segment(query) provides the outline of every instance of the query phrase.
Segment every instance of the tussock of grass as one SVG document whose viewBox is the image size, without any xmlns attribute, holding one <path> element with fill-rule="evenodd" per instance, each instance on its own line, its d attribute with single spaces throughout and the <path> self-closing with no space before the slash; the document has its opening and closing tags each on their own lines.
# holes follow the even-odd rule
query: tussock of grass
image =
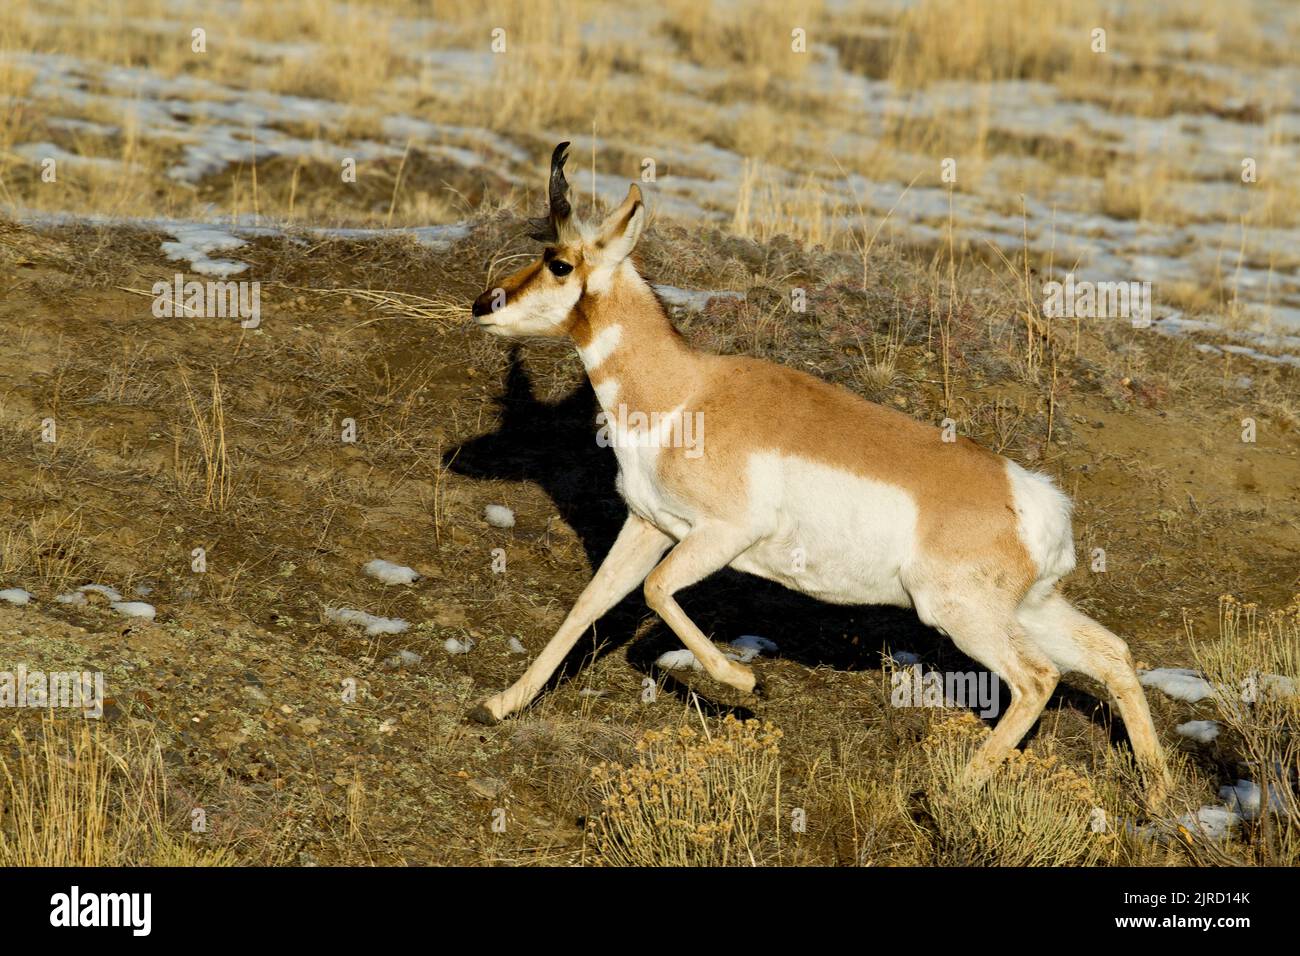
<svg viewBox="0 0 1300 956">
<path fill-rule="evenodd" d="M 80 513 L 43 512 L 23 523 L 5 530 L 0 536 L 0 575 L 22 574 L 49 590 L 61 590 L 75 578 L 84 573 L 89 564 L 89 541 L 83 534 L 83 525 Z"/>
<path fill-rule="evenodd" d="M 201 461 L 201 474 L 196 474 L 198 468 L 182 460 L 178 452 L 175 463 L 178 484 L 185 488 L 201 483 L 202 487 L 201 503 L 204 508 L 220 512 L 225 510 L 233 492 L 233 477 L 231 460 L 227 451 L 224 407 L 219 373 L 215 366 L 212 370 L 210 399 L 206 413 L 202 411 L 189 383 L 189 379 L 183 366 L 178 366 L 179 377 L 185 393 L 186 404 L 198 442 Z"/>
<path fill-rule="evenodd" d="M 1226 595 L 1220 601 L 1218 636 L 1198 643 L 1189 625 L 1188 634 L 1199 666 L 1217 690 L 1213 700 L 1218 718 L 1231 733 L 1261 794 L 1259 818 L 1246 852 L 1250 861 L 1261 865 L 1300 866 L 1300 594 L 1288 607 L 1261 615 L 1256 605 Z"/>
<path fill-rule="evenodd" d="M 1015 751 L 986 784 L 977 788 L 962 784 L 964 769 L 989 732 L 969 711 L 936 722 L 922 744 L 923 777 L 936 864 L 966 866 L 1058 866 L 1095 864 L 1100 861 L 1111 838 L 1104 833 L 1093 833 L 1090 825 L 1099 802 L 1087 777 L 1059 763 L 1055 756 L 1041 757 L 1031 751 Z"/>
<path fill-rule="evenodd" d="M 739 721 L 729 715 L 715 731 L 682 726 L 664 731 L 648 730 L 636 745 L 636 761 L 626 767 L 602 762 L 591 774 L 604 809 L 592 826 L 591 835 L 598 862 L 619 866 L 719 866 L 758 865 L 766 860 L 780 796 L 779 728 L 755 720 Z"/>
<path fill-rule="evenodd" d="M 0 866 L 233 866 L 235 856 L 228 847 L 201 847 L 182 835 L 167 809 L 165 772 L 159 747 L 152 739 L 112 736 L 86 720 L 58 721 L 49 716 L 31 738 L 16 726 L 0 754 Z"/>
</svg>

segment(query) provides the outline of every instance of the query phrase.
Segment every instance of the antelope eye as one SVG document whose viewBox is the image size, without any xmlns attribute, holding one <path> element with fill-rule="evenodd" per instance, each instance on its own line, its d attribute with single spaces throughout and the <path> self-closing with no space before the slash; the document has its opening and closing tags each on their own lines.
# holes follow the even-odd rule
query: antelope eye
<svg viewBox="0 0 1300 956">
<path fill-rule="evenodd" d="M 547 263 L 548 270 L 557 277 L 563 277 L 572 272 L 573 266 L 568 263 L 558 259 L 553 259 Z"/>
</svg>

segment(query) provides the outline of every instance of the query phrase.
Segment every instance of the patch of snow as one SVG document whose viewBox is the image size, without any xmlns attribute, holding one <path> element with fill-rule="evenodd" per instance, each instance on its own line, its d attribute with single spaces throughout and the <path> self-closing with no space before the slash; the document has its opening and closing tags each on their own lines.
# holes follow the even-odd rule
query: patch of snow
<svg viewBox="0 0 1300 956">
<path fill-rule="evenodd" d="M 512 654 L 526 654 L 527 652 L 526 648 L 517 638 L 512 636 L 508 643 L 508 648 Z"/>
<path fill-rule="evenodd" d="M 726 290 L 713 291 L 703 290 L 690 290 L 664 284 L 653 284 L 653 288 L 665 305 L 690 311 L 702 312 L 713 298 L 744 299 L 743 293 Z"/>
<path fill-rule="evenodd" d="M 696 658 L 692 651 L 685 649 L 666 652 L 656 659 L 656 665 L 662 668 L 671 670 L 678 669 L 684 669 L 703 670 L 703 666 Z"/>
<path fill-rule="evenodd" d="M 1220 731 L 1220 724 L 1214 720 L 1193 720 L 1180 724 L 1175 728 L 1177 733 L 1203 744 L 1207 744 L 1216 739 Z"/>
<path fill-rule="evenodd" d="M 225 278 L 242 273 L 248 268 L 247 264 L 236 260 L 210 257 L 210 253 L 228 251 L 245 246 L 245 241 L 227 232 L 209 226 L 177 224 L 168 229 L 175 241 L 164 241 L 160 246 L 170 261 L 189 261 L 191 271 L 201 275 Z"/>
<path fill-rule="evenodd" d="M 755 635 L 743 635 L 731 642 L 730 646 L 740 652 L 739 660 L 744 663 L 748 663 L 762 654 L 775 654 L 778 650 L 777 644 L 769 639 Z"/>
<path fill-rule="evenodd" d="M 1235 784 L 1222 786 L 1219 791 L 1219 796 L 1226 802 L 1228 809 L 1248 820 L 1255 819 L 1261 811 L 1262 789 L 1254 782 L 1240 778 Z M 1279 792 L 1272 791 L 1270 795 L 1270 803 L 1274 813 L 1285 810 L 1285 802 Z"/>
<path fill-rule="evenodd" d="M 1295 681 L 1286 675 L 1270 674 L 1259 675 L 1258 681 L 1260 688 L 1265 694 L 1276 697 L 1289 697 L 1297 695 L 1297 687 Z"/>
<path fill-rule="evenodd" d="M 9 588 L 0 591 L 0 599 L 9 603 L 20 606 L 27 605 L 35 596 L 21 588 Z"/>
<path fill-rule="evenodd" d="M 55 601 L 59 603 L 71 605 L 85 605 L 87 601 L 85 594 L 81 591 L 76 591 L 56 596 Z"/>
<path fill-rule="evenodd" d="M 347 624 L 363 626 L 368 636 L 403 633 L 410 626 L 406 620 L 379 617 L 357 609 L 344 607 L 338 608 L 327 607 L 324 612 L 327 619 Z"/>
<path fill-rule="evenodd" d="M 412 568 L 380 559 L 373 559 L 365 565 L 363 569 L 365 573 L 379 580 L 386 585 L 400 585 L 411 584 L 421 579 L 420 575 Z"/>
<path fill-rule="evenodd" d="M 484 516 L 487 523 L 494 527 L 505 529 L 513 528 L 515 524 L 515 516 L 513 511 L 505 506 L 492 504 L 485 507 Z"/>
<path fill-rule="evenodd" d="M 891 658 L 898 667 L 911 667 L 920 663 L 919 655 L 913 652 L 907 651 L 891 651 L 887 656 Z"/>
<path fill-rule="evenodd" d="M 1213 695 L 1213 688 L 1197 671 L 1184 668 L 1159 668 L 1139 673 L 1139 681 L 1143 686 L 1156 688 L 1172 698 L 1190 703 L 1195 703 Z"/>
<path fill-rule="evenodd" d="M 423 659 L 422 655 L 409 650 L 404 649 L 399 651 L 384 662 L 387 669 L 396 669 L 405 666 L 411 666 L 420 663 Z"/>
<path fill-rule="evenodd" d="M 100 595 L 105 598 L 110 602 L 117 602 L 122 601 L 122 594 L 112 587 L 92 583 L 81 586 L 78 590 L 84 593 L 95 593 Z"/>
<path fill-rule="evenodd" d="M 52 117 L 47 121 L 47 125 L 52 128 L 66 130 L 70 132 L 105 137 L 116 136 L 120 131 L 119 127 L 81 119 L 66 117 Z"/>
<path fill-rule="evenodd" d="M 156 617 L 156 610 L 154 606 L 145 602 L 133 601 L 129 602 L 123 601 L 111 602 L 111 607 L 120 614 L 130 617 L 136 617 L 152 620 Z"/>
<path fill-rule="evenodd" d="M 109 158 L 84 156 L 66 151 L 54 144 L 45 142 L 23 144 L 13 147 L 13 152 L 36 163 L 41 163 L 48 158 L 54 160 L 56 170 L 59 165 L 97 169 L 106 173 L 120 173 L 123 169 L 122 162 Z"/>
<path fill-rule="evenodd" d="M 444 648 L 450 655 L 460 655 L 467 654 L 475 647 L 475 642 L 470 639 L 460 640 L 453 638 L 449 638 L 442 643 Z"/>
<path fill-rule="evenodd" d="M 1215 840 L 1223 839 L 1240 824 L 1242 819 L 1240 815 L 1225 807 L 1203 806 L 1194 813 L 1185 814 L 1178 819 L 1178 824 L 1190 831 Z"/>
</svg>

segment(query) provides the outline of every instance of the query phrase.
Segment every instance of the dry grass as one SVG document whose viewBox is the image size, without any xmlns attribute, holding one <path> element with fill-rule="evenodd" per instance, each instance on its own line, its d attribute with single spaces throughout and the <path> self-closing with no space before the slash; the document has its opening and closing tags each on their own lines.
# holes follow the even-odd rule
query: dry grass
<svg viewBox="0 0 1300 956">
<path fill-rule="evenodd" d="M 81 514 L 74 512 L 44 512 L 16 526 L 7 528 L 0 539 L 0 575 L 24 574 L 39 582 L 44 589 L 61 591 L 74 579 L 84 575 L 90 564 L 91 541 L 84 532 Z"/>
<path fill-rule="evenodd" d="M 179 822 L 168 812 L 166 775 L 158 745 L 147 736 L 135 737 L 107 734 L 95 723 L 80 720 L 60 721 L 48 716 L 30 739 L 18 727 L 0 748 L 0 866 L 230 866 L 237 861 L 230 847 L 204 847 L 193 838 L 180 836 Z"/>
<path fill-rule="evenodd" d="M 1284 37 L 1265 33 L 1249 13 L 1231 16 L 1209 0 L 1165 8 L 1121 8 L 1102 0 L 1023 1 L 991 5 L 969 0 L 924 0 L 892 18 L 878 11 L 827 11 L 821 2 L 756 4 L 739 17 L 721 8 L 678 0 L 660 12 L 632 11 L 595 0 L 571 0 L 539 8 L 521 1 L 440 9 L 438 30 L 423 29 L 420 4 L 293 0 L 270 9 L 245 1 L 228 23 L 209 23 L 209 52 L 195 55 L 188 44 L 190 20 L 174 20 L 157 0 L 72 0 L 50 11 L 15 5 L 0 14 L 0 49 L 50 51 L 226 85 L 317 98 L 340 107 L 340 115 L 296 131 L 330 157 L 362 138 L 396 147 L 403 159 L 367 162 L 358 185 L 342 188 L 335 164 L 243 160 L 195 189 L 164 175 L 177 156 L 174 139 L 153 137 L 123 104 L 90 104 L 81 117 L 121 128 L 108 139 L 45 126 L 67 108 L 42 99 L 26 66 L 0 59 L 0 94 L 36 99 L 0 120 L 0 196 L 36 209 L 186 215 L 217 196 L 224 208 L 292 219 L 412 224 L 463 218 L 465 184 L 434 176 L 394 173 L 410 153 L 427 155 L 443 141 L 459 146 L 457 128 L 517 130 L 526 150 L 535 131 L 593 132 L 630 176 L 647 143 L 710 144 L 744 158 L 740 200 L 723 209 L 741 235 L 789 234 L 807 242 L 842 248 L 862 241 L 878 224 L 847 215 L 845 196 L 827 186 L 847 172 L 886 182 L 937 184 L 937 156 L 961 157 L 960 190 L 1013 200 L 1019 189 L 995 179 L 997 159 L 1016 159 L 1043 193 L 1055 190 L 1060 175 L 1087 176 L 1099 184 L 1082 209 L 1143 221 L 1183 223 L 1188 204 L 1163 199 L 1171 184 L 1194 184 L 1180 159 L 1142 141 L 1131 160 L 1053 129 L 1007 142 L 992 134 L 981 106 L 936 107 L 878 120 L 854 112 L 839 89 L 808 68 L 817 55 L 792 51 L 792 30 L 806 30 L 809 45 L 830 43 L 846 71 L 887 79 L 899 90 L 923 90 L 941 82 L 996 83 L 1023 79 L 1055 84 L 1065 95 L 1139 118 L 1215 110 L 1243 90 L 1167 66 L 1169 36 L 1214 37 L 1213 61 L 1250 69 L 1274 63 Z M 1300 222 L 1300 187 L 1285 168 L 1270 168 L 1246 199 L 1243 221 L 1254 227 Z M 74 152 L 121 162 L 114 171 L 67 165 L 56 189 L 46 189 L 13 146 L 50 140 Z M 384 116 L 428 117 L 433 112 L 449 129 L 429 143 L 382 132 Z M 1252 89 L 1249 99 L 1266 118 L 1282 104 Z M 1092 52 L 1091 30 L 1106 27 L 1110 54 Z M 463 65 L 459 76 L 429 71 L 442 56 Z M 128 16 L 134 30 L 84 28 Z M 1283 133 L 1275 127 L 1264 136 L 1270 150 L 1285 149 Z M 690 66 L 716 77 L 702 84 Z M 371 201 L 371 190 L 386 192 L 387 202 Z M 316 190 L 329 184 L 328 201 L 320 201 Z M 224 97 L 195 90 L 184 97 Z"/>
<path fill-rule="evenodd" d="M 984 786 L 975 789 L 962 782 L 963 771 L 990 731 L 972 714 L 967 712 L 936 722 L 921 746 L 928 825 L 922 829 L 933 843 L 934 864 L 964 866 L 1072 866 L 1096 864 L 1106 857 L 1113 836 L 1093 831 L 1091 824 L 1099 801 L 1088 778 L 1053 757 L 1040 757 L 1031 750 L 1015 751 Z"/>
<path fill-rule="evenodd" d="M 592 779 L 601 797 L 602 812 L 593 825 L 592 844 L 598 863 L 619 866 L 753 866 L 768 862 L 775 827 L 781 826 L 779 741 L 781 730 L 754 720 L 741 722 L 730 716 L 712 730 L 702 722 L 700 732 L 689 726 L 647 731 L 636 744 L 636 761 L 626 766 L 603 763 L 592 770 Z"/>
<path fill-rule="evenodd" d="M 1256 605 L 1226 595 L 1221 601 L 1217 637 L 1199 642 L 1188 625 L 1188 638 L 1207 679 L 1218 689 L 1213 699 L 1218 717 L 1231 733 L 1254 783 L 1260 788 L 1260 808 L 1248 854 L 1251 863 L 1269 866 L 1300 866 L 1300 595 L 1289 607 L 1261 615 Z"/>
<path fill-rule="evenodd" d="M 176 478 L 182 489 L 201 483 L 202 490 L 201 499 L 202 507 L 219 512 L 225 510 L 232 494 L 233 480 L 231 461 L 227 452 L 224 408 L 219 373 L 215 366 L 212 370 L 210 398 L 206 412 L 202 411 L 190 385 L 188 375 L 183 366 L 177 366 L 179 377 L 185 393 L 185 400 L 199 448 L 202 472 L 196 476 L 196 469 L 180 455 L 178 444 L 175 460 Z"/>
</svg>

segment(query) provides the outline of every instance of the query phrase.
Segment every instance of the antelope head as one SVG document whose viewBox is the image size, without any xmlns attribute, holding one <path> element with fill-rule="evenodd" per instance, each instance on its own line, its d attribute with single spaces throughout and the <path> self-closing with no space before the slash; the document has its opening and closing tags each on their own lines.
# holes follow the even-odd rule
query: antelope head
<svg viewBox="0 0 1300 956">
<path fill-rule="evenodd" d="M 472 313 L 481 327 L 494 334 L 507 337 L 558 336 L 570 333 L 585 297 L 602 295 L 612 287 L 616 274 L 633 249 L 645 224 L 645 208 L 638 186 L 632 183 L 624 201 L 598 227 L 583 223 L 573 211 L 568 198 L 569 189 L 563 170 L 569 142 L 559 144 L 552 153 L 549 179 L 547 216 L 530 222 L 533 227 L 530 237 L 546 244 L 540 258 L 484 291 L 473 303 Z"/>
</svg>

